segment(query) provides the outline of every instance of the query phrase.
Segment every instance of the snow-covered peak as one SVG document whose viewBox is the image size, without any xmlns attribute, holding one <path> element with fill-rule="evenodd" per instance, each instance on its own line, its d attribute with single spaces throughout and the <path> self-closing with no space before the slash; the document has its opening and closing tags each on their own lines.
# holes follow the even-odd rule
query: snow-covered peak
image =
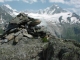
<svg viewBox="0 0 80 60">
<path fill-rule="evenodd" d="M 5 6 L 5 4 L 3 5 L 10 9 L 13 9 L 9 6 L 11 5 L 6 4 Z"/>
<path fill-rule="evenodd" d="M 0 7 L 12 16 L 18 15 L 20 13 L 15 9 L 13 9 L 10 5 L 6 4 L 5 4 Z"/>
<path fill-rule="evenodd" d="M 10 9 L 12 10 L 13 9 L 9 6 L 11 5 L 5 4 L 3 5 Z"/>
<path fill-rule="evenodd" d="M 2 6 L 5 6 L 11 10 L 16 11 L 18 10 L 12 8 L 9 4 L 5 4 Z"/>
<path fill-rule="evenodd" d="M 39 13 L 42 14 L 50 14 L 51 15 L 63 12 L 67 12 L 67 11 L 62 9 L 62 8 L 57 5 L 53 4 L 52 6 L 48 7 L 43 10 L 39 10 Z"/>
</svg>

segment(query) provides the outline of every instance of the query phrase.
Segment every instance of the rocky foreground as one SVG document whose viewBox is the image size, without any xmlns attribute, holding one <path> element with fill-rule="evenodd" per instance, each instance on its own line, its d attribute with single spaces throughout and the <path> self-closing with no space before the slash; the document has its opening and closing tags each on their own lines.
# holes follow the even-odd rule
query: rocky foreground
<svg viewBox="0 0 80 60">
<path fill-rule="evenodd" d="M 0 44 L 0 60 L 80 60 L 80 43 L 76 42 L 77 41 L 65 40 L 59 39 L 51 37 L 50 37 L 48 42 L 42 42 L 42 39 L 39 38 L 37 39 L 32 38 L 34 39 L 30 39 L 26 37 L 22 37 L 22 39 L 15 45 L 13 45 L 13 41 L 9 41 L 8 43 Z"/>
<path fill-rule="evenodd" d="M 40 26 L 36 26 L 42 22 L 38 19 L 35 19 L 30 17 L 23 13 L 20 13 L 20 14 L 16 16 L 13 20 L 10 21 L 8 27 L 5 27 L 6 29 L 2 35 L 0 35 L 0 60 L 80 60 L 80 43 L 77 42 L 72 40 L 64 40 L 56 38 L 50 34 L 46 29 L 45 31 L 46 27 L 45 29 L 43 25 L 42 27 Z"/>
</svg>

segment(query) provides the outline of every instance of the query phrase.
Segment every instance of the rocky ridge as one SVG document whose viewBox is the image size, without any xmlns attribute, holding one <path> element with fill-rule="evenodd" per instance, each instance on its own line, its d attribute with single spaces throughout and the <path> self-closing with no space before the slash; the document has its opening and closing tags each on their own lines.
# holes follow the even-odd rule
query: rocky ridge
<svg viewBox="0 0 80 60">
<path fill-rule="evenodd" d="M 74 41 L 68 40 L 64 40 L 52 37 L 50 37 L 48 42 L 43 43 L 41 39 L 40 38 L 38 39 L 30 39 L 26 37 L 23 37 L 18 43 L 17 45 L 12 45 L 12 41 L 9 42 L 4 44 L 0 44 L 0 60 L 80 60 L 80 43 Z"/>
</svg>

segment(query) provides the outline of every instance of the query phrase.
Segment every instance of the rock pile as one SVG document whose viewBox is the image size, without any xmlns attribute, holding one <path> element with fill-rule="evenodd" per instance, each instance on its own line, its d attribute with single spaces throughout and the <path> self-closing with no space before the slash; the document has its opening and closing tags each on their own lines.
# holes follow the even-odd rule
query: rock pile
<svg viewBox="0 0 80 60">
<path fill-rule="evenodd" d="M 7 42 L 11 40 L 13 40 L 14 43 L 16 43 L 24 36 L 28 37 L 29 38 L 42 38 L 47 37 L 45 38 L 49 37 L 48 33 L 47 35 L 45 29 L 44 30 L 44 26 L 36 26 L 42 22 L 38 19 L 35 19 L 30 17 L 26 14 L 24 13 L 20 13 L 20 14 L 16 16 L 13 20 L 11 20 L 6 28 L 4 33 L 1 35 L 1 39 L 0 42 L 3 43 Z"/>
</svg>

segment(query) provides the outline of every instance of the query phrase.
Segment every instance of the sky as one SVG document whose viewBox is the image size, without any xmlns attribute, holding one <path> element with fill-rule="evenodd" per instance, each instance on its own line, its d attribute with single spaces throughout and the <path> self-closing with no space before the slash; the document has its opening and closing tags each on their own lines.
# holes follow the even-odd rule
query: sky
<svg viewBox="0 0 80 60">
<path fill-rule="evenodd" d="M 53 5 L 54 4 L 55 4 L 62 8 L 76 13 L 80 15 L 80 0 L 0 0 L 0 5 L 6 4 L 10 5 L 13 9 L 15 9 L 19 11 L 28 10 L 35 10 L 35 11 L 40 9 L 44 9 Z"/>
</svg>

